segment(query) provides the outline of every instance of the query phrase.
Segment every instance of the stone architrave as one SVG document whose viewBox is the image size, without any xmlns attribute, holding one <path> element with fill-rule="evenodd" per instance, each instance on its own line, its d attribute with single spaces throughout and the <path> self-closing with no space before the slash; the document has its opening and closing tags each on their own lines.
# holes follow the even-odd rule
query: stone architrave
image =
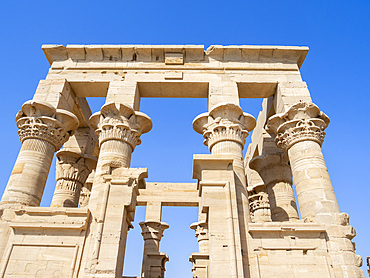
<svg viewBox="0 0 370 278">
<path fill-rule="evenodd" d="M 298 201 L 302 218 L 306 220 L 325 223 L 333 223 L 335 218 L 335 214 L 340 212 L 321 149 L 325 134 L 324 130 L 328 125 L 330 120 L 315 104 L 307 102 L 299 102 L 288 109 L 285 113 L 272 116 L 267 123 L 268 130 L 276 134 L 276 145 L 286 151 L 288 155 L 296 188 Z"/>
<path fill-rule="evenodd" d="M 32 101 L 27 101 L 22 105 L 22 110 L 17 113 L 16 120 L 19 129 L 18 133 L 22 144 L 22 146 L 0 204 L 16 204 L 32 206 L 39 206 L 53 157 L 54 152 L 60 149 L 72 133 L 78 126 L 79 122 L 76 116 L 72 113 L 68 111 L 60 109 L 56 109 L 48 103 Z"/>
<path fill-rule="evenodd" d="M 267 154 L 262 156 L 258 156 L 252 159 L 249 164 L 250 168 L 256 170 L 260 175 L 266 185 L 268 196 L 271 212 L 271 217 L 272 221 L 283 221 L 298 220 L 299 218 L 292 185 L 292 176 L 289 162 L 285 154 L 281 152 L 277 152 L 273 154 Z"/>
<path fill-rule="evenodd" d="M 165 267 L 165 263 L 169 260 L 168 256 L 164 253 L 159 251 L 159 244 L 162 237 L 165 229 L 169 228 L 169 225 L 166 223 L 158 221 L 152 221 L 148 220 L 150 221 L 140 222 L 139 224 L 142 230 L 142 234 L 144 241 L 144 246 L 142 268 L 142 272 L 141 277 L 146 278 L 164 278 Z"/>
<path fill-rule="evenodd" d="M 80 195 L 82 188 L 85 183 L 88 176 L 92 170 L 96 165 L 96 159 L 92 156 L 85 155 L 69 151 L 60 150 L 62 151 L 57 152 L 56 177 L 57 182 L 56 187 L 51 204 L 51 207 L 77 207 L 79 201 Z"/>
</svg>

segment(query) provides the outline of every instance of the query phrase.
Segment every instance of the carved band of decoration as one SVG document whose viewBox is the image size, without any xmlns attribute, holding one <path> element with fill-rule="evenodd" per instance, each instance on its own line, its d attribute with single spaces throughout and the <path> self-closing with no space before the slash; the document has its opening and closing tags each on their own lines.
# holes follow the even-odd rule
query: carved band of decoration
<svg viewBox="0 0 370 278">
<path fill-rule="evenodd" d="M 46 155 L 49 153 L 54 153 L 55 151 L 55 147 L 47 142 L 43 140 L 38 139 L 36 140 L 27 140 L 22 143 L 21 151 L 33 151 Z"/>
<path fill-rule="evenodd" d="M 324 131 L 330 122 L 329 118 L 322 112 L 319 109 L 315 104 L 306 102 L 301 102 L 291 106 L 286 113 L 274 115 L 268 121 L 267 126 L 267 130 L 276 134 L 276 142 L 277 146 L 283 149 L 288 150 L 290 147 L 299 142 L 308 140 L 317 142 L 321 146 L 324 140 L 325 135 Z"/>
<path fill-rule="evenodd" d="M 33 138 L 36 139 L 40 139 L 48 142 L 54 146 L 55 150 L 59 150 L 63 144 L 67 141 L 69 137 L 78 126 L 78 119 L 74 114 L 68 111 L 60 109 L 56 109 L 47 103 L 31 101 L 27 101 L 22 105 L 22 110 L 17 113 L 16 118 L 17 125 L 19 129 L 18 133 L 22 143 L 27 139 Z"/>
<path fill-rule="evenodd" d="M 203 134 L 204 139 L 204 144 L 209 147 L 210 151 L 212 151 L 212 147 L 216 144 L 223 141 L 233 141 L 239 143 L 243 148 L 245 143 L 245 139 L 248 135 L 248 132 L 254 129 L 256 122 L 253 116 L 243 112 L 240 106 L 229 103 L 223 103 L 216 106 L 210 111 L 207 113 L 203 113 L 196 117 L 193 122 L 193 127 L 196 132 Z"/>
<path fill-rule="evenodd" d="M 132 150 L 138 145 L 141 144 L 140 135 L 150 131 L 152 127 L 151 119 L 143 113 L 134 110 L 129 106 L 119 103 L 109 102 L 103 106 L 99 112 L 93 114 L 90 118 L 90 122 L 93 128 L 94 128 L 99 139 L 99 147 L 106 141 L 111 140 L 119 140 L 125 142 L 131 146 Z"/>
</svg>

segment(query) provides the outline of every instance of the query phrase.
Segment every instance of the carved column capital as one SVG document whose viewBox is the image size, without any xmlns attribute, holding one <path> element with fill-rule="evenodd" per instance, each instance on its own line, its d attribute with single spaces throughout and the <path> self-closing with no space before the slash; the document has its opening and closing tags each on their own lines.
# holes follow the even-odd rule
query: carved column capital
<svg viewBox="0 0 370 278">
<path fill-rule="evenodd" d="M 105 141 L 112 140 L 117 140 L 125 142 L 131 146 L 132 150 L 138 145 L 142 143 L 140 139 L 141 134 L 149 132 L 152 127 L 151 119 L 145 114 L 134 110 L 129 106 L 119 103 L 109 102 L 103 106 L 99 112 L 93 114 L 90 118 L 90 123 L 95 130 L 98 137 L 100 147 Z"/>
<path fill-rule="evenodd" d="M 82 184 L 85 182 L 92 169 L 96 166 L 96 158 L 86 155 L 79 154 L 74 152 L 61 150 L 61 151 L 57 152 L 56 156 L 58 161 L 56 167 L 56 180 L 64 179 L 69 180 L 74 180 Z"/>
<path fill-rule="evenodd" d="M 198 242 L 205 240 L 209 240 L 208 233 L 208 224 L 205 222 L 196 222 L 190 225 L 191 230 L 192 228 L 195 232 L 195 237 L 197 238 Z"/>
<path fill-rule="evenodd" d="M 270 203 L 269 204 L 268 194 L 266 191 L 266 187 L 264 183 L 260 183 L 247 188 L 248 192 L 249 207 L 251 218 L 253 222 L 270 222 L 271 220 Z"/>
<path fill-rule="evenodd" d="M 56 153 L 57 158 L 56 169 L 56 180 L 57 182 L 53 198 L 51 205 L 53 207 L 77 207 L 80 194 L 82 188 L 88 176 L 92 170 L 96 165 L 97 159 L 94 157 L 64 150 L 62 150 Z"/>
<path fill-rule="evenodd" d="M 308 102 L 300 102 L 293 105 L 285 113 L 274 115 L 268 120 L 267 127 L 268 132 L 276 133 L 276 143 L 278 147 L 287 150 L 296 143 L 307 140 L 316 142 L 321 146 L 324 140 L 325 135 L 324 131 L 329 124 L 330 120 L 327 115 L 322 112 L 315 104 Z"/>
<path fill-rule="evenodd" d="M 209 147 L 209 148 L 212 153 L 212 148 L 218 143 L 225 141 L 231 141 L 240 144 L 243 148 L 245 143 L 245 139 L 248 135 L 248 132 L 254 129 L 256 122 L 253 116 L 247 113 L 244 113 L 240 106 L 229 103 L 224 103 L 216 106 L 210 111 L 206 113 L 203 113 L 196 117 L 193 122 L 193 127 L 196 132 L 203 134 L 204 139 L 204 144 Z"/>
<path fill-rule="evenodd" d="M 251 192 L 249 197 L 250 205 L 250 213 L 252 214 L 256 211 L 262 209 L 270 209 L 270 206 L 268 198 L 268 193 L 263 190 L 259 191 L 257 191 L 252 193 Z"/>
<path fill-rule="evenodd" d="M 209 240 L 208 223 L 207 223 L 203 221 L 199 221 L 201 222 L 196 222 L 190 225 L 190 228 L 194 230 L 195 232 L 195 237 L 196 237 L 199 244 L 199 252 L 203 254 L 208 254 L 209 252 Z"/>
<path fill-rule="evenodd" d="M 160 241 L 163 236 L 163 233 L 165 229 L 169 228 L 169 226 L 167 223 L 156 221 L 146 221 L 144 222 L 140 222 L 139 224 L 142 230 L 142 233 L 144 240 L 153 240 Z"/>
<path fill-rule="evenodd" d="M 40 139 L 48 142 L 54 146 L 55 150 L 59 150 L 63 144 L 67 141 L 72 132 L 77 128 L 79 123 L 77 117 L 72 113 L 68 111 L 60 109 L 56 109 L 47 103 L 32 101 L 27 101 L 22 105 L 22 110 L 17 113 L 16 118 L 17 125 L 19 129 L 18 133 L 22 143 L 27 139 L 33 138 L 36 139 Z"/>
</svg>

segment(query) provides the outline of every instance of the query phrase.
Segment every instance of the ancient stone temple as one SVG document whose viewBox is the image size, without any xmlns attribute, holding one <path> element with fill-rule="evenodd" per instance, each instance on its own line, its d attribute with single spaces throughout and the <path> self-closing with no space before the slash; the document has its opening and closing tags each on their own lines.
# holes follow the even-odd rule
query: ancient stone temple
<svg viewBox="0 0 370 278">
<path fill-rule="evenodd" d="M 32 99 L 24 103 L 15 119 L 22 146 L 0 203 L 0 278 L 5 277 L 122 277 L 127 235 L 134 219 L 136 206 L 146 206 L 146 220 L 140 223 L 144 244 L 141 278 L 165 277 L 166 262 L 170 259 L 159 247 L 161 239 L 171 227 L 160 219 L 162 206 L 194 206 L 199 208 L 198 221 L 188 227 L 194 230 L 200 247 L 189 256 L 194 278 L 324 277 L 365 277 L 360 268 L 363 259 L 355 253 L 354 243 L 355 229 L 349 225 L 349 215 L 340 211 L 321 149 L 330 119 L 312 100 L 308 89 L 300 74 L 300 68 L 308 51 L 308 47 L 272 46 L 211 46 L 205 51 L 203 46 L 185 45 L 178 46 L 126 45 L 46 45 L 42 47 L 51 67 L 45 79 L 41 80 Z M 199 137 L 199 143 L 208 146 L 210 154 L 193 154 L 193 183 L 172 183 L 146 182 L 147 168 L 130 168 L 130 161 L 136 147 L 141 144 L 141 135 L 152 129 L 151 117 L 140 111 L 140 100 L 145 97 L 208 98 L 208 111 L 200 111 L 192 124 Z M 50 207 L 39 207 L 54 153 L 57 157 L 55 191 Z M 241 109 L 239 98 L 263 98 L 262 108 L 257 119 Z M 105 97 L 106 101 L 99 112 L 92 114 L 85 97 Z M 251 144 L 245 147 L 245 138 L 253 131 Z M 243 157 L 243 148 L 247 148 L 247 155 Z"/>
</svg>

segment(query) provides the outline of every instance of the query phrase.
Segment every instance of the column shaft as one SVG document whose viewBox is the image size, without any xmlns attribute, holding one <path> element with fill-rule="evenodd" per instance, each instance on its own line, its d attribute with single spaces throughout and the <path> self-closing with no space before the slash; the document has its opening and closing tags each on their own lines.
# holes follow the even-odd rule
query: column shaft
<svg viewBox="0 0 370 278">
<path fill-rule="evenodd" d="M 97 169 L 99 169 L 104 165 L 113 161 L 120 164 L 124 167 L 130 167 L 131 155 L 133 151 L 132 147 L 130 145 L 123 141 L 117 140 L 110 140 L 102 143 L 101 145 Z"/>
<path fill-rule="evenodd" d="M 267 189 L 271 211 L 271 215 L 272 221 L 287 221 L 295 219 L 299 219 L 294 194 L 291 183 L 285 182 L 278 182 L 267 185 Z"/>
<path fill-rule="evenodd" d="M 79 201 L 80 208 L 81 207 L 87 207 L 89 203 L 90 199 L 91 192 L 92 188 L 93 180 L 94 180 L 95 170 L 92 170 L 87 179 L 81 190 Z"/>
<path fill-rule="evenodd" d="M 336 214 L 340 212 L 321 149 L 325 134 L 324 130 L 328 125 L 331 120 L 312 103 L 300 102 L 289 108 L 287 112 L 283 114 L 278 114 L 271 117 L 268 122 L 268 129 L 277 135 L 276 140 L 277 146 L 283 149 L 287 152 L 289 159 L 296 188 L 298 201 L 302 218 L 308 221 L 312 221 L 322 223 L 334 223 Z"/>
<path fill-rule="evenodd" d="M 320 145 L 316 142 L 312 141 L 304 141 L 294 144 L 288 151 L 290 161 L 296 188 L 298 201 L 301 213 L 303 219 L 310 217 L 321 215 L 325 216 L 327 214 L 339 213 L 340 211 L 337 201 L 330 179 L 328 172 L 322 153 Z"/>
<path fill-rule="evenodd" d="M 266 185 L 268 196 L 271 212 L 271 217 L 272 221 L 283 221 L 296 220 L 299 218 L 295 199 L 292 186 L 292 175 L 286 154 L 278 152 L 255 157 L 249 163 L 250 167 L 258 172 Z"/>
<path fill-rule="evenodd" d="M 32 138 L 24 141 L 9 180 L 1 202 L 4 203 L 16 203 L 25 205 L 36 206 L 40 204 L 46 182 L 55 150 L 54 146 L 48 142 L 40 139 Z"/>
</svg>

